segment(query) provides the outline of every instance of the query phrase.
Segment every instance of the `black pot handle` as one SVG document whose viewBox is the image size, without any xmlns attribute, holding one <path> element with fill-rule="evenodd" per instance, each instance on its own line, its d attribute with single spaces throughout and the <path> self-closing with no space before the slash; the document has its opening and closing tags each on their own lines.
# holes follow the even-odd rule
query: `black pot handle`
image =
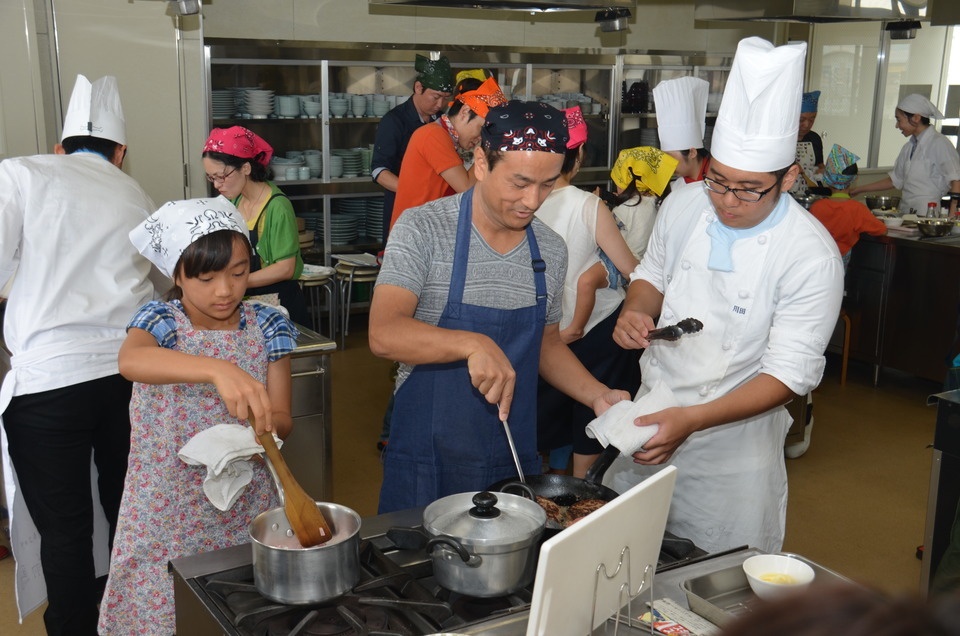
<svg viewBox="0 0 960 636">
<path fill-rule="evenodd" d="M 532 488 L 527 484 L 517 481 L 512 481 L 503 485 L 499 491 L 510 494 L 508 488 L 519 490 L 521 493 L 532 501 L 536 501 L 536 495 Z"/>
<path fill-rule="evenodd" d="M 612 445 L 608 445 L 602 452 L 598 459 L 593 463 L 587 471 L 584 477 L 585 481 L 599 485 L 604 475 L 607 470 L 621 453 L 619 449 Z"/>
<path fill-rule="evenodd" d="M 471 555 L 457 539 L 447 535 L 440 535 L 431 539 L 427 542 L 426 549 L 427 553 L 432 556 L 434 547 L 440 545 L 444 545 L 455 551 L 465 564 L 472 567 L 478 567 L 481 563 L 481 557 L 475 555 Z"/>
<path fill-rule="evenodd" d="M 391 540 L 397 548 L 408 550 L 416 550 L 423 549 L 429 540 L 429 536 L 421 527 L 408 527 L 396 526 L 389 529 L 386 534 L 387 538 Z"/>
</svg>

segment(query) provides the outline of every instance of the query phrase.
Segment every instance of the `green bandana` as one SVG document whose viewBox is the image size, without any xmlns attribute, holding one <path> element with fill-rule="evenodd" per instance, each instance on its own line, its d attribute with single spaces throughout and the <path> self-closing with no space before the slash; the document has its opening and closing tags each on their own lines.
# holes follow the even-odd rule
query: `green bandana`
<svg viewBox="0 0 960 636">
<path fill-rule="evenodd" d="M 417 79 L 426 89 L 430 89 L 446 93 L 452 93 L 454 87 L 453 76 L 449 62 L 446 57 L 442 56 L 437 60 L 431 60 L 421 55 L 416 55 L 415 69 L 418 74 Z"/>
</svg>

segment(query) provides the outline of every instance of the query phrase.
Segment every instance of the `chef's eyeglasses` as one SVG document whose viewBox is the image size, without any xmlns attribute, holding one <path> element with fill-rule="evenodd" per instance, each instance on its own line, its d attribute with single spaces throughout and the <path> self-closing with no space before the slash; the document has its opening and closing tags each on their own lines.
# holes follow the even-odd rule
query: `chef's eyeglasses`
<svg viewBox="0 0 960 636">
<path fill-rule="evenodd" d="M 222 175 L 206 175 L 206 180 L 213 184 L 222 183 L 230 176 L 237 171 L 237 167 L 232 170 Z"/>
<path fill-rule="evenodd" d="M 706 188 L 713 192 L 722 196 L 729 192 L 733 193 L 736 198 L 745 202 L 757 202 L 779 185 L 783 177 L 782 174 L 772 186 L 764 190 L 741 189 L 728 187 L 710 178 L 704 177 L 703 182 Z"/>
</svg>

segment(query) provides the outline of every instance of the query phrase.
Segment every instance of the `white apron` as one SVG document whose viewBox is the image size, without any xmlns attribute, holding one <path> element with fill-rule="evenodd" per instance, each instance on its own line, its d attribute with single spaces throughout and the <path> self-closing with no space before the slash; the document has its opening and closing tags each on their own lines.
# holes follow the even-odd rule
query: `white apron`
<svg viewBox="0 0 960 636">
<path fill-rule="evenodd" d="M 19 490 L 19 483 L 8 452 L 8 441 L 2 421 L 2 414 L 16 394 L 18 369 L 26 368 L 35 361 L 47 359 L 51 353 L 41 347 L 29 354 L 20 355 L 8 362 L 6 351 L 0 350 L 0 373 L 6 371 L 0 390 L 0 453 L 2 460 L 5 499 L 8 507 L 11 546 L 16 559 L 15 576 L 15 590 L 20 623 L 25 617 L 46 602 L 46 588 L 40 561 L 40 537 Z M 97 577 L 107 575 L 109 567 L 109 526 L 100 502 L 97 481 L 98 475 L 91 450 L 91 491 L 93 500 L 94 522 L 93 546 L 95 570 Z M 74 346 L 89 349 L 89 343 L 81 343 Z M 71 348 L 65 345 L 60 351 Z M 7 364 L 13 367 L 7 371 Z"/>
<path fill-rule="evenodd" d="M 679 468 L 667 528 L 678 536 L 690 538 L 700 547 L 711 553 L 746 543 L 772 553 L 780 550 L 785 529 L 787 486 L 782 444 L 792 419 L 782 407 L 759 416 L 692 434 L 678 449 L 668 464 Z M 654 341 L 641 358 L 643 393 L 649 390 L 662 377 L 683 407 L 715 400 L 750 378 L 729 370 L 746 336 L 752 320 L 770 320 L 765 301 L 756 294 L 769 252 L 768 232 L 735 242 L 736 275 L 719 276 L 704 269 L 711 242 L 706 232 L 707 223 L 717 221 L 709 208 L 698 219 L 682 253 L 668 275 L 659 327 L 690 316 L 703 321 L 703 331 L 675 342 Z M 603 483 L 621 493 L 664 467 L 641 466 L 621 456 L 607 472 Z M 734 309 L 725 299 L 737 299 Z"/>
<path fill-rule="evenodd" d="M 940 204 L 943 193 L 938 190 L 938 185 L 931 176 L 931 165 L 918 157 L 914 159 L 907 159 L 903 186 L 901 192 L 902 196 L 900 211 L 904 213 L 914 213 L 922 217 L 927 215 L 928 203 L 936 203 L 935 211 L 939 216 L 940 210 Z"/>
</svg>

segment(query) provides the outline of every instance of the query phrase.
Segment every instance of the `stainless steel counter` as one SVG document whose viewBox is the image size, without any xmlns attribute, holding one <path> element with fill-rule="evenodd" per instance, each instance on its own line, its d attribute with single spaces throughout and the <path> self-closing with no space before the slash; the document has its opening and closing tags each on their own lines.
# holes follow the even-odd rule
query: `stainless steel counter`
<svg viewBox="0 0 960 636">
<path fill-rule="evenodd" d="M 291 357 L 293 430 L 283 446 L 283 456 L 305 491 L 318 500 L 332 501 L 332 424 L 330 364 L 330 352 L 336 349 L 336 342 L 302 325 L 296 325 L 300 333 L 296 348 Z"/>
</svg>

